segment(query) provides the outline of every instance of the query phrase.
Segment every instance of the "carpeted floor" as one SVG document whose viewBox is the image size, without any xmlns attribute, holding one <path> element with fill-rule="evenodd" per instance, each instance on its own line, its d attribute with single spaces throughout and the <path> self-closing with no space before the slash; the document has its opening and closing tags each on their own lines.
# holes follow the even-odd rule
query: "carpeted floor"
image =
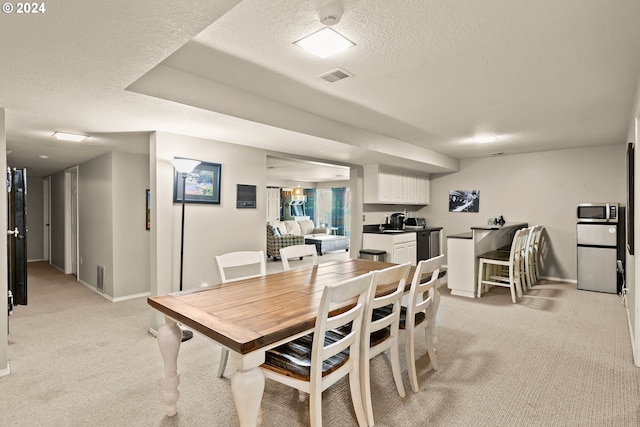
<svg viewBox="0 0 640 427">
<path fill-rule="evenodd" d="M 418 365 L 421 392 L 412 394 L 405 372 L 406 399 L 397 396 L 386 356 L 372 359 L 372 383 L 377 426 L 640 426 L 640 371 L 633 364 L 625 310 L 618 296 L 580 291 L 573 284 L 551 283 L 539 285 L 516 304 L 512 304 L 506 288 L 492 290 L 479 300 L 452 296 L 444 286 L 439 314 L 439 371 L 428 371 L 428 359 L 423 356 Z M 179 414 L 172 418 L 163 417 L 160 391 L 162 363 L 155 339 L 147 333 L 151 309 L 143 298 L 113 304 L 45 263 L 29 263 L 29 305 L 16 307 L 10 319 L 9 352 L 11 375 L 0 379 L 0 426 L 238 426 L 230 390 L 230 377 L 234 369 L 229 366 L 224 379 L 215 378 L 220 347 L 200 335 L 182 345 L 179 361 L 181 376 Z M 267 381 L 262 406 L 264 426 L 308 426 L 308 408 L 291 388 Z M 341 381 L 323 394 L 324 426 L 332 427 L 356 425 L 346 381 Z M 418 351 L 424 352 L 424 340 L 418 340 Z M 278 268 L 277 263 L 270 261 L 270 272 Z"/>
</svg>

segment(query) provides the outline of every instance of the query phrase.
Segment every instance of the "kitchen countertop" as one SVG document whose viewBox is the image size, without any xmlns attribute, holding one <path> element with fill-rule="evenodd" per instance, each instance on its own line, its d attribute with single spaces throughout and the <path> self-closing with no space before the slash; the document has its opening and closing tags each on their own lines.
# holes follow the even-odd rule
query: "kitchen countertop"
<svg viewBox="0 0 640 427">
<path fill-rule="evenodd" d="M 515 227 L 527 227 L 528 225 L 527 223 L 519 222 L 506 222 L 505 224 L 501 225 L 486 225 L 474 226 L 470 228 L 473 230 L 498 230 L 506 228 Z"/>
<path fill-rule="evenodd" d="M 456 234 L 452 235 L 448 235 L 447 238 L 462 239 L 469 239 L 469 240 L 473 238 L 473 233 L 471 232 L 467 232 L 465 233 Z"/>
<path fill-rule="evenodd" d="M 430 227 L 428 226 L 424 228 L 416 229 L 409 229 L 399 230 L 392 232 L 383 232 L 379 230 L 379 225 L 368 225 L 370 226 L 365 225 L 363 228 L 363 233 L 374 234 L 395 235 L 399 234 L 414 233 L 418 231 L 438 231 L 443 229 L 443 227 Z"/>
</svg>

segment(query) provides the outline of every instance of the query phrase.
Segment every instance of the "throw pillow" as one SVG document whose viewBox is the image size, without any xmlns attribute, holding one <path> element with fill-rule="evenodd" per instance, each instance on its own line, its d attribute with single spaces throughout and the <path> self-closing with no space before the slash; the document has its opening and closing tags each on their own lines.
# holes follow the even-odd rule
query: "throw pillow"
<svg viewBox="0 0 640 427">
<path fill-rule="evenodd" d="M 298 221 L 302 235 L 312 234 L 314 229 L 314 225 L 313 221 L 309 220 L 300 220 L 302 221 Z"/>
<path fill-rule="evenodd" d="M 288 235 L 289 234 L 302 235 L 298 221 L 294 221 L 288 220 L 285 223 Z"/>
</svg>

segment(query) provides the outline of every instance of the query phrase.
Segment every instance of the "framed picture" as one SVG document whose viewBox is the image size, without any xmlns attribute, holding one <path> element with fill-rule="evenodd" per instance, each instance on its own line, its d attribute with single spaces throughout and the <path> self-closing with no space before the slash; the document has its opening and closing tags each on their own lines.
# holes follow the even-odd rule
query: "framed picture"
<svg viewBox="0 0 640 427">
<path fill-rule="evenodd" d="M 150 196 L 150 190 L 146 188 L 146 230 L 150 230 L 150 205 L 151 201 Z"/>
<path fill-rule="evenodd" d="M 479 190 L 451 190 L 449 193 L 449 212 L 472 212 L 476 213 L 479 212 Z"/>
<path fill-rule="evenodd" d="M 173 202 L 182 202 L 183 198 L 183 185 L 185 189 L 184 203 L 191 203 L 220 204 L 221 172 L 221 164 L 202 162 L 190 173 L 186 174 L 186 182 L 183 184 L 183 174 L 175 172 L 174 179 L 174 193 Z"/>
</svg>

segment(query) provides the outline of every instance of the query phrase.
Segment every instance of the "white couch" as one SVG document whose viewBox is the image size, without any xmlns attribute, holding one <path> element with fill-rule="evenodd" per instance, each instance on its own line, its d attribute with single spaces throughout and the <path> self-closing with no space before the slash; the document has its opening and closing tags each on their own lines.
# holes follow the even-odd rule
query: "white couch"
<svg viewBox="0 0 640 427">
<path fill-rule="evenodd" d="M 279 230 L 282 235 L 287 234 L 292 234 L 305 237 L 306 238 L 329 235 L 331 229 L 323 227 L 315 227 L 315 226 L 312 220 L 301 220 L 297 221 L 291 220 L 286 220 L 284 221 L 275 221 L 271 223 Z"/>
</svg>

